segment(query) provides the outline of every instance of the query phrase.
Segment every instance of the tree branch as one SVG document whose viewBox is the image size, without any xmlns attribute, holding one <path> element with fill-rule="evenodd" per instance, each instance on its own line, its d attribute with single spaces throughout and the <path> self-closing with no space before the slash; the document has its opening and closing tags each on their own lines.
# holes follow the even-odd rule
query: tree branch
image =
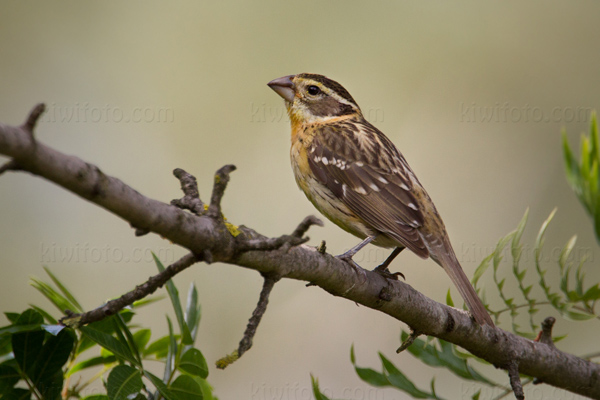
<svg viewBox="0 0 600 400">
<path fill-rule="evenodd" d="M 181 188 L 184 193 L 184 197 L 180 199 L 171 200 L 171 204 L 179 208 L 189 210 L 193 213 L 198 216 L 202 215 L 205 211 L 204 203 L 200 200 L 198 187 L 196 178 L 182 169 L 177 168 L 172 173 L 180 180 Z"/>
<path fill-rule="evenodd" d="M 252 244 L 273 241 L 243 226 L 234 234 L 221 218 L 220 203 L 232 166 L 225 167 L 214 177 L 219 190 L 213 191 L 209 212 L 198 216 L 171 205 L 145 197 L 118 179 L 105 175 L 99 168 L 76 157 L 64 154 L 34 140 L 32 132 L 40 112 L 38 105 L 25 125 L 16 127 L 0 124 L 0 153 L 9 157 L 23 170 L 42 177 L 115 214 L 136 228 L 155 233 L 203 257 L 204 261 L 218 261 L 256 270 L 264 274 L 310 282 L 333 294 L 387 314 L 406 323 L 415 331 L 451 342 L 498 367 L 507 369 L 511 362 L 518 362 L 519 373 L 538 378 L 542 382 L 593 398 L 600 399 L 600 365 L 563 352 L 551 345 L 526 339 L 496 327 L 481 326 L 473 322 L 468 313 L 433 301 L 403 282 L 386 280 L 379 274 L 369 271 L 359 277 L 354 268 L 341 260 L 305 245 L 294 246 L 294 241 L 276 240 L 273 246 Z"/>
<path fill-rule="evenodd" d="M 248 323 L 242 339 L 239 344 L 238 348 L 232 353 L 222 358 L 216 362 L 217 368 L 224 369 L 231 364 L 236 361 L 247 351 L 252 347 L 252 342 L 259 324 L 267 308 L 269 296 L 274 286 L 281 278 L 277 276 L 267 276 L 263 275 L 264 281 L 257 305 Z"/>
<path fill-rule="evenodd" d="M 513 391 L 517 400 L 525 400 L 522 383 L 520 379 L 519 372 L 518 363 L 515 359 L 508 364 L 508 369 L 510 384 Z"/>
<path fill-rule="evenodd" d="M 137 301 L 153 293 L 164 285 L 167 281 L 180 272 L 201 260 L 194 253 L 189 253 L 174 263 L 168 266 L 165 270 L 150 278 L 143 284 L 138 286 L 133 290 L 116 299 L 109 301 L 104 305 L 93 310 L 80 314 L 73 313 L 69 310 L 65 310 L 67 316 L 60 319 L 59 323 L 73 328 L 77 328 L 84 325 L 101 320 L 116 313 Z"/>
</svg>

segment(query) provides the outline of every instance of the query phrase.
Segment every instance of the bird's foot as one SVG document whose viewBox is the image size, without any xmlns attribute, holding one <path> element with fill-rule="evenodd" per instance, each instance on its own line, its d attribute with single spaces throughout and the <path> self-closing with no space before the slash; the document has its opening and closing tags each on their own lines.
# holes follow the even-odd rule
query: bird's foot
<svg viewBox="0 0 600 400">
<path fill-rule="evenodd" d="M 367 278 L 365 269 L 364 269 L 359 265 L 352 259 L 352 258 L 354 254 L 355 253 L 347 252 L 340 255 L 338 255 L 335 257 L 349 264 L 358 274 L 361 274 L 365 281 Z"/>
<path fill-rule="evenodd" d="M 373 272 L 375 272 L 379 274 L 385 278 L 385 279 L 394 280 L 399 280 L 399 277 L 402 277 L 403 280 L 406 280 L 404 275 L 400 272 L 391 273 L 385 264 L 382 264 L 374 269 Z"/>
</svg>

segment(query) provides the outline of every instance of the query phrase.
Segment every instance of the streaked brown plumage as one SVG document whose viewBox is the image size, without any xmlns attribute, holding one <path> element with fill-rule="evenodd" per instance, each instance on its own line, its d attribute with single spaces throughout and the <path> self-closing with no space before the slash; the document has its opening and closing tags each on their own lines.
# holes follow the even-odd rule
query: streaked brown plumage
<svg viewBox="0 0 600 400">
<path fill-rule="evenodd" d="M 430 257 L 448 273 L 478 323 L 494 325 L 490 317 L 460 266 L 449 240 L 442 220 L 429 196 L 402 155 L 388 138 L 364 118 L 360 109 L 352 97 L 340 84 L 321 75 L 311 74 L 299 74 L 280 78 L 270 82 L 269 86 L 284 98 L 292 126 L 291 160 L 297 183 L 316 208 L 323 214 L 343 229 L 364 240 L 358 246 L 341 256 L 349 261 L 354 254 L 369 242 L 378 246 L 395 249 L 391 256 L 376 270 L 386 274 L 389 263 L 405 247 L 424 259 Z"/>
</svg>

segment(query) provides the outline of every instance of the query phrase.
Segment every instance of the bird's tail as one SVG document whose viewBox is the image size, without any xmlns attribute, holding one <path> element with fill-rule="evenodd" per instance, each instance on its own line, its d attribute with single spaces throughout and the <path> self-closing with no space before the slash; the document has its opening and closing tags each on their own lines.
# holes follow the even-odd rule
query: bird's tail
<svg viewBox="0 0 600 400">
<path fill-rule="evenodd" d="M 447 273 L 463 298 L 475 320 L 481 325 L 488 324 L 486 325 L 495 326 L 489 314 L 477 294 L 463 270 L 452 249 L 449 245 L 449 251 L 439 257 L 435 257 L 434 259 Z"/>
</svg>

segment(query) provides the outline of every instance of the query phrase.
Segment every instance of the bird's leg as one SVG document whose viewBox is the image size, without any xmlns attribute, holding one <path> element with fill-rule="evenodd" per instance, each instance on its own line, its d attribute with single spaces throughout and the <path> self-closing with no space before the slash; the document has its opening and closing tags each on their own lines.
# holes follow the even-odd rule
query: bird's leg
<svg viewBox="0 0 600 400">
<path fill-rule="evenodd" d="M 405 278 L 403 274 L 399 272 L 395 273 L 390 273 L 388 267 L 393 260 L 397 257 L 404 248 L 405 247 L 397 247 L 388 257 L 385 261 L 373 270 L 373 271 L 378 273 L 389 279 L 398 280 L 398 276 L 401 276 L 405 281 Z"/>
<path fill-rule="evenodd" d="M 346 252 L 340 255 L 336 256 L 336 258 L 340 259 L 346 262 L 351 266 L 358 272 L 360 272 L 366 279 L 366 274 L 364 270 L 357 263 L 352 260 L 352 257 L 360 250 L 375 239 L 377 235 L 373 235 L 368 237 L 352 248 Z"/>
<path fill-rule="evenodd" d="M 351 261 L 353 256 L 364 247 L 371 242 L 377 237 L 377 235 L 373 235 L 368 237 L 352 248 L 346 252 L 342 254 L 337 256 L 337 258 L 347 261 Z"/>
</svg>

